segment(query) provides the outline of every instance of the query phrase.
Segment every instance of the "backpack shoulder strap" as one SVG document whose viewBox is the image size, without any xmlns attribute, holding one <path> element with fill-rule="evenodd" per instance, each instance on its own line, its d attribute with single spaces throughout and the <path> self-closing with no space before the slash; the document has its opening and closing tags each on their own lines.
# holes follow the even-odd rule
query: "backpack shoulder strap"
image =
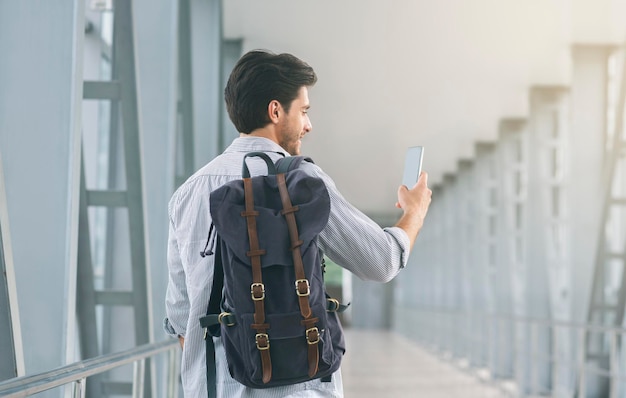
<svg viewBox="0 0 626 398">
<path fill-rule="evenodd" d="M 213 282 L 206 317 L 200 318 L 201 325 L 206 331 L 204 336 L 206 349 L 206 371 L 208 395 L 209 398 L 217 397 L 216 390 L 216 370 L 215 349 L 213 340 L 213 336 L 219 336 L 219 323 L 215 323 L 212 318 L 216 317 L 220 312 L 220 304 L 222 299 L 223 281 L 223 271 L 221 259 L 220 238 L 217 237 L 217 244 L 215 248 Z"/>
<path fill-rule="evenodd" d="M 286 173 L 290 171 L 294 170 L 300 167 L 300 165 L 304 160 L 310 163 L 314 163 L 310 157 L 302 156 L 290 156 L 283 158 L 279 159 L 276 164 L 276 174 Z"/>
</svg>

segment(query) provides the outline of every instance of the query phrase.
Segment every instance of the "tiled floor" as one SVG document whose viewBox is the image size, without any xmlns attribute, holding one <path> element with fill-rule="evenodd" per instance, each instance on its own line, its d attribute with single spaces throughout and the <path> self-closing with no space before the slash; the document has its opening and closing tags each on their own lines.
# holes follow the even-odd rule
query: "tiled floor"
<svg viewBox="0 0 626 398">
<path fill-rule="evenodd" d="M 402 398 L 409 397 L 442 398 L 500 398 L 505 396 L 492 386 L 482 383 L 472 376 L 460 370 L 449 363 L 437 357 L 405 338 L 391 332 L 347 329 L 346 334 L 347 353 L 342 362 L 342 370 L 345 398 Z"/>
</svg>

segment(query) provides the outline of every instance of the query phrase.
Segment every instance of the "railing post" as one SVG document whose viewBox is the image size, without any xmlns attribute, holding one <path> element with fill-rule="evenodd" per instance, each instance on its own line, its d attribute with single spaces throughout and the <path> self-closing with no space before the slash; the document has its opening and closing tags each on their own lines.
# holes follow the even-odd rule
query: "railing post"
<svg viewBox="0 0 626 398">
<path fill-rule="evenodd" d="M 609 374 L 609 378 L 610 398 L 618 398 L 619 369 L 619 364 L 617 356 L 617 330 L 612 329 L 607 332 L 610 333 L 610 351 Z"/>
<path fill-rule="evenodd" d="M 485 343 L 487 346 L 487 367 L 489 370 L 492 379 L 494 379 L 496 374 L 497 365 L 496 364 L 495 356 L 497 352 L 497 340 L 498 335 L 497 330 L 496 319 L 493 314 L 489 314 L 485 316 L 485 325 L 487 325 L 487 340 Z"/>
<path fill-rule="evenodd" d="M 538 357 L 539 352 L 538 349 L 538 338 L 537 323 L 531 321 L 530 327 L 531 329 L 530 340 L 530 360 L 529 369 L 531 373 L 531 391 L 532 395 L 536 395 L 539 393 L 538 382 L 538 373 L 540 369 Z"/>
<path fill-rule="evenodd" d="M 587 326 L 583 326 L 579 332 L 578 341 L 578 355 L 577 364 L 579 368 L 578 394 L 578 397 L 585 397 L 586 391 L 586 377 L 585 354 L 585 348 L 586 340 Z"/>
<path fill-rule="evenodd" d="M 550 389 L 551 393 L 551 396 L 560 396 L 558 392 L 559 390 L 559 382 L 560 378 L 559 376 L 560 360 L 559 339 L 558 332 L 559 326 L 556 324 L 552 323 L 547 326 L 548 330 L 548 334 L 552 334 L 552 343 L 550 346 L 550 351 L 548 354 L 548 364 L 552 362 L 550 367 L 552 375 L 552 380 Z"/>
<path fill-rule="evenodd" d="M 168 362 L 167 397 L 174 398 L 178 398 L 178 380 L 179 368 L 178 351 L 177 347 L 168 350 Z"/>
<path fill-rule="evenodd" d="M 496 317 L 498 331 L 496 335 L 496 360 L 495 364 L 494 369 L 501 369 L 504 363 L 504 351 L 502 348 L 504 334 L 503 331 L 506 328 L 502 325 L 507 321 L 503 318 Z M 498 377 L 504 377 L 509 376 L 499 372 Z M 513 348 L 514 351 L 514 345 Z"/>
<path fill-rule="evenodd" d="M 75 398 L 85 398 L 86 384 L 86 378 L 82 378 L 74 381 L 73 386 L 72 397 Z"/>
<path fill-rule="evenodd" d="M 145 359 L 141 359 L 133 363 L 133 379 L 132 398 L 144 398 L 144 386 L 145 364 Z"/>
</svg>

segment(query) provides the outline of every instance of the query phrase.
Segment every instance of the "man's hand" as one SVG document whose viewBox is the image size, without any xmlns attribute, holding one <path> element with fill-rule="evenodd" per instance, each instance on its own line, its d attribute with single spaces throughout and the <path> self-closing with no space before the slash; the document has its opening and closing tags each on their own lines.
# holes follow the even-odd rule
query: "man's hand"
<svg viewBox="0 0 626 398">
<path fill-rule="evenodd" d="M 182 336 L 178 336 L 179 342 L 181 346 L 181 349 L 184 349 L 184 337 Z"/>
<path fill-rule="evenodd" d="M 410 244 L 411 250 L 423 225 L 431 200 L 432 191 L 428 187 L 428 176 L 426 172 L 422 172 L 415 186 L 410 189 L 403 185 L 398 188 L 398 201 L 395 206 L 405 211 L 396 225 L 396 226 L 404 230 L 407 234 L 410 240 Z"/>
</svg>

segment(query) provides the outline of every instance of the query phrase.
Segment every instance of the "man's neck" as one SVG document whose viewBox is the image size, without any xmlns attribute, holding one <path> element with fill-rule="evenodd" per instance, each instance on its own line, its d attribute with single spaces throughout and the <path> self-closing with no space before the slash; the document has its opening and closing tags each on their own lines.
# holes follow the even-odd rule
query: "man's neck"
<svg viewBox="0 0 626 398">
<path fill-rule="evenodd" d="M 261 137 L 266 138 L 275 142 L 275 143 L 279 143 L 275 132 L 275 128 L 274 130 L 271 125 L 261 128 L 259 128 L 255 130 L 248 134 L 240 133 L 240 137 L 247 137 L 245 136 L 254 137 Z"/>
</svg>

